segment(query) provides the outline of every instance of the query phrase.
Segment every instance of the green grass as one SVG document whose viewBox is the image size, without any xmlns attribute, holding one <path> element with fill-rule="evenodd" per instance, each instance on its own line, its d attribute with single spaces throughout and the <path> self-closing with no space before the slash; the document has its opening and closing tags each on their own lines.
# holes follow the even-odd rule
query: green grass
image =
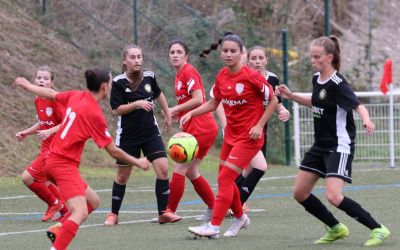
<svg viewBox="0 0 400 250">
<path fill-rule="evenodd" d="M 112 227 L 101 226 L 110 207 L 111 200 L 109 191 L 99 192 L 102 203 L 97 213 L 92 214 L 79 231 L 69 249 L 188 249 L 335 249 L 365 249 L 362 245 L 369 236 L 369 230 L 339 210 L 328 205 L 336 217 L 350 228 L 350 238 L 329 245 L 315 246 L 311 243 L 324 234 L 323 225 L 311 216 L 291 198 L 292 187 L 297 169 L 292 167 L 272 166 L 257 187 L 249 203 L 251 209 L 261 209 L 262 211 L 248 213 L 252 223 L 249 228 L 241 231 L 238 237 L 215 240 L 202 239 L 194 241 L 187 231 L 188 226 L 199 225 L 193 218 L 187 218 L 175 224 L 159 225 L 146 221 L 156 216 L 156 208 L 154 190 L 154 172 L 135 172 L 131 177 L 123 205 L 120 221 L 129 223 Z M 345 194 L 359 202 L 380 222 L 391 230 L 392 236 L 378 249 L 398 249 L 400 240 L 399 205 L 400 171 L 396 169 L 392 170 L 375 168 L 370 171 L 357 167 L 353 173 L 354 183 L 346 187 Z M 50 249 L 50 244 L 43 231 L 38 232 L 25 232 L 27 231 L 44 230 L 54 223 L 40 223 L 41 214 L 31 215 L 0 214 L 0 249 L 36 249 Z M 38 198 L 2 199 L 4 197 L 32 194 L 17 178 L 0 178 L 0 213 L 44 212 L 45 206 Z M 81 168 L 82 172 L 90 185 L 96 190 L 111 189 L 115 171 L 111 168 Z M 194 192 L 191 184 L 187 180 L 185 193 L 177 212 L 183 216 L 191 216 L 201 214 L 205 207 Z M 201 169 L 215 189 L 217 166 L 213 159 L 206 159 Z M 315 194 L 323 199 L 323 191 L 320 187 L 325 183 L 321 181 L 316 185 Z M 225 219 L 221 229 L 223 233 L 230 225 L 229 219 Z M 3 235 L 8 232 L 24 232 L 19 234 Z"/>
</svg>

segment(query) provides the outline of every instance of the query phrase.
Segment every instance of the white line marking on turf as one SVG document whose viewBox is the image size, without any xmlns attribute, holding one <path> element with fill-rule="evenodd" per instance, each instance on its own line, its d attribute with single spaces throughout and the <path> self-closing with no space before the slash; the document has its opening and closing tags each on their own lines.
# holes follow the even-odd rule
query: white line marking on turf
<svg viewBox="0 0 400 250">
<path fill-rule="evenodd" d="M 45 232 L 48 230 L 46 229 L 39 229 L 37 230 L 20 231 L 14 232 L 8 232 L 0 233 L 0 237 L 5 236 L 17 235 L 24 234 L 34 233 Z M 143 223 L 147 223 L 152 221 L 152 219 L 146 219 L 145 220 L 141 220 L 125 221 L 117 223 L 120 225 L 130 224 Z M 102 222 L 101 224 L 96 224 L 82 225 L 79 227 L 80 229 L 85 228 L 105 226 Z M 181 218 L 186 219 L 196 218 L 201 215 L 194 215 L 190 216 L 184 216 Z M 250 212 L 261 212 L 265 211 L 265 209 L 251 209 Z M 192 210 L 182 210 L 183 211 L 190 211 Z M 177 211 L 181 212 L 182 211 L 180 210 Z M 192 211 L 197 211 L 198 210 L 194 210 Z"/>
<path fill-rule="evenodd" d="M 352 171 L 355 172 L 364 172 L 383 171 L 400 171 L 400 168 L 390 169 L 392 168 L 374 168 L 370 169 L 357 169 Z M 292 179 L 296 177 L 296 175 L 289 175 L 287 176 L 274 176 L 261 178 L 260 181 L 276 180 L 285 179 Z M 125 192 L 155 192 L 153 191 L 155 190 L 150 187 L 139 187 L 136 189 L 131 189 L 127 188 Z M 36 198 L 36 196 L 34 195 L 17 195 L 19 196 L 0 197 L 0 200 L 23 199 L 26 198 Z M 100 189 L 94 191 L 98 193 L 109 192 L 113 190 L 111 189 Z M 212 184 L 212 186 L 217 186 L 217 184 Z M 268 175 L 268 171 L 267 169 L 267 173 Z M 276 187 L 272 187 L 270 188 L 274 188 Z"/>
<path fill-rule="evenodd" d="M 0 216 L 4 216 L 23 215 L 41 215 L 44 213 L 40 212 L 16 212 L 14 213 L 10 212 L 6 212 L 4 213 L 0 213 Z M 153 211 L 149 210 L 143 211 L 125 211 L 121 210 L 123 211 L 119 211 L 119 213 L 126 214 L 156 214 L 159 212 L 155 210 Z M 185 210 L 178 210 L 179 213 L 195 213 L 202 212 L 205 210 L 203 209 L 187 209 Z M 92 213 L 97 214 L 106 214 L 110 212 L 108 211 L 95 211 Z M 249 211 L 254 212 L 261 212 L 266 210 L 264 209 L 252 209 Z"/>
</svg>

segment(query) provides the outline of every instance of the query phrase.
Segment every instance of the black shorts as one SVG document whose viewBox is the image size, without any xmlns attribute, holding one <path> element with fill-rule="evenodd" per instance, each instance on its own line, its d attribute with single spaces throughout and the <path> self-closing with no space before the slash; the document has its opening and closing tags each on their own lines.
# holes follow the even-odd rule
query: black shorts
<svg viewBox="0 0 400 250">
<path fill-rule="evenodd" d="M 336 152 L 323 151 L 315 147 L 311 147 L 309 151 L 305 155 L 301 163 L 299 168 L 302 170 L 314 173 L 318 175 L 323 178 L 335 177 L 340 178 L 349 183 L 353 182 L 352 181 L 351 175 L 353 155 L 349 154 Z"/>
<path fill-rule="evenodd" d="M 121 140 L 120 143 L 119 147 L 130 155 L 139 158 L 141 154 L 141 150 L 143 153 L 143 155 L 147 157 L 150 162 L 152 162 L 157 159 L 160 158 L 167 157 L 167 156 L 164 144 L 161 135 L 158 134 L 153 136 L 147 141 L 136 145 L 132 145 L 132 143 L 129 143 L 129 140 Z M 122 163 L 117 160 L 117 164 L 124 164 Z"/>
</svg>

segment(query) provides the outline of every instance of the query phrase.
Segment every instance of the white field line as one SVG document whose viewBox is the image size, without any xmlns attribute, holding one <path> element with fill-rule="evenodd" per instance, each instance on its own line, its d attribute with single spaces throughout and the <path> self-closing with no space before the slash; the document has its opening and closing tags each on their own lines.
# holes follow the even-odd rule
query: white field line
<svg viewBox="0 0 400 250">
<path fill-rule="evenodd" d="M 6 216 L 25 215 L 41 215 L 44 213 L 40 212 L 16 212 L 14 213 L 10 212 L 6 212 L 4 213 L 0 213 L 0 216 Z M 153 211 L 149 210 L 143 211 L 125 211 L 121 210 L 123 211 L 119 211 L 119 213 L 126 214 L 156 214 L 159 212 L 155 210 Z M 187 210 L 181 209 L 183 210 L 178 210 L 179 213 L 193 213 L 204 212 L 204 209 L 185 209 Z M 108 211 L 94 211 L 93 214 L 107 214 L 110 212 Z M 249 211 L 254 212 L 261 212 L 266 210 L 264 209 L 254 209 L 254 208 Z"/>
<path fill-rule="evenodd" d="M 24 231 L 8 232 L 0 233 L 0 237 L 5 236 L 17 235 L 43 232 L 47 232 L 47 228 L 45 229 L 30 230 Z M 120 222 L 117 224 L 121 225 L 130 224 L 144 223 L 148 223 L 152 221 L 152 219 L 147 219 L 143 220 L 136 220 Z M 84 228 L 97 227 L 101 227 L 101 226 L 105 227 L 103 223 L 101 224 L 94 224 L 82 225 L 79 227 L 80 229 Z M 189 219 L 197 217 L 201 215 L 194 215 L 190 216 L 183 216 L 184 219 Z M 249 211 L 254 212 L 262 212 L 266 210 L 264 209 L 252 209 Z M 178 210 L 179 212 L 188 211 L 205 211 L 203 210 Z M 152 214 L 156 211 L 151 211 Z M 150 213 L 150 210 L 146 212 Z"/>
<path fill-rule="evenodd" d="M 374 168 L 370 169 L 356 169 L 352 172 L 364 172 L 383 171 L 399 171 L 400 169 L 400 168 L 391 169 L 389 168 Z M 297 176 L 295 175 L 290 175 L 286 176 L 279 176 L 265 177 L 260 179 L 260 181 L 278 180 L 283 179 L 293 179 Z M 0 197 L 0 200 L 25 199 L 23 198 L 36 198 L 36 196 L 34 195 L 19 195 L 17 196 L 10 196 Z M 125 192 L 133 192 L 131 193 L 140 192 L 154 192 L 154 190 L 149 187 L 139 187 L 135 189 L 131 189 L 127 188 Z M 98 193 L 109 192 L 113 191 L 111 189 L 100 189 L 94 191 Z M 287 188 L 293 188 L 291 187 L 267 187 L 272 189 Z M 212 186 L 217 186 L 217 184 L 212 184 Z M 268 175 L 268 171 L 267 169 L 267 173 Z"/>
</svg>

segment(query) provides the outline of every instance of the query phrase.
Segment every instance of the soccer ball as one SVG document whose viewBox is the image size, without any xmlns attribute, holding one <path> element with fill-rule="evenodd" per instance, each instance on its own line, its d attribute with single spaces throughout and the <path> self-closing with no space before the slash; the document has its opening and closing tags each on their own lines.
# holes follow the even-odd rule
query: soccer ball
<svg viewBox="0 0 400 250">
<path fill-rule="evenodd" d="M 174 135 L 169 139 L 167 149 L 168 153 L 172 160 L 173 160 L 178 163 L 185 163 L 189 162 L 193 160 L 193 158 L 196 158 L 198 153 L 198 143 L 196 139 L 193 135 L 183 132 L 181 132 Z"/>
</svg>

